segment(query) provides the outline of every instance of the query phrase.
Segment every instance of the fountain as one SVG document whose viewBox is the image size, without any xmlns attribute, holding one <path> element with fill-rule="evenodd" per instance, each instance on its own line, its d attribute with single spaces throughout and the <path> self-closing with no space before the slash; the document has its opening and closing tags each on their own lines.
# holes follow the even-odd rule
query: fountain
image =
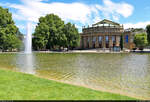
<svg viewBox="0 0 150 102">
<path fill-rule="evenodd" d="M 27 34 L 25 38 L 25 53 L 27 54 L 31 54 L 32 52 L 32 39 L 31 26 L 30 22 L 28 23 L 27 24 Z"/>
<path fill-rule="evenodd" d="M 28 24 L 27 22 L 27 30 L 26 28 L 27 33 L 24 39 L 24 43 L 25 49 L 23 53 L 19 53 L 18 60 L 17 62 L 18 66 L 19 67 L 21 72 L 32 74 L 35 74 L 34 67 L 34 56 L 32 52 L 32 34 L 31 32 L 32 30 L 31 31 L 32 27 L 30 21 Z"/>
</svg>

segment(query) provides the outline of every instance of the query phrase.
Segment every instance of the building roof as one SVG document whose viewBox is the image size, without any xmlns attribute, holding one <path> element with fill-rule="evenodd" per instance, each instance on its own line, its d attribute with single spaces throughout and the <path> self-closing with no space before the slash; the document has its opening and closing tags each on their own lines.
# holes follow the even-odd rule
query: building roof
<svg viewBox="0 0 150 102">
<path fill-rule="evenodd" d="M 106 24 L 115 26 L 119 26 L 120 28 L 120 24 L 106 19 L 103 20 L 97 23 L 92 25 L 93 26 L 99 26 L 97 25 L 104 24 L 102 25 Z"/>
</svg>

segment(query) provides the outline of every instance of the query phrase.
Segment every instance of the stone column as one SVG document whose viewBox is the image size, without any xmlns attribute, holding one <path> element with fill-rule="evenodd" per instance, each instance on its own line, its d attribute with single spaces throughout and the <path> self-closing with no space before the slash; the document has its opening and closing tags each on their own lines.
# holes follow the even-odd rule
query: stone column
<svg viewBox="0 0 150 102">
<path fill-rule="evenodd" d="M 119 48 L 120 44 L 120 36 L 116 36 L 116 46 L 118 46 Z"/>
<path fill-rule="evenodd" d="M 97 49 L 99 47 L 98 36 L 96 36 L 96 45 L 95 45 Z"/>
<path fill-rule="evenodd" d="M 109 36 L 109 47 L 112 48 L 113 47 L 112 36 Z"/>
<path fill-rule="evenodd" d="M 83 37 L 80 36 L 80 40 L 81 38 L 80 43 L 80 48 L 83 48 L 83 42 L 84 44 L 83 40 L 84 42 Z"/>
<path fill-rule="evenodd" d="M 87 46 L 87 37 L 82 38 L 84 39 L 84 48 L 88 47 Z"/>
<path fill-rule="evenodd" d="M 106 48 L 105 36 L 102 36 L 102 47 L 105 48 Z"/>
<path fill-rule="evenodd" d="M 89 36 L 90 41 L 89 42 L 89 48 L 92 48 L 92 36 Z"/>
<path fill-rule="evenodd" d="M 130 37 L 128 37 L 129 47 L 130 51 L 132 49 L 131 36 L 130 32 L 128 36 Z"/>
</svg>

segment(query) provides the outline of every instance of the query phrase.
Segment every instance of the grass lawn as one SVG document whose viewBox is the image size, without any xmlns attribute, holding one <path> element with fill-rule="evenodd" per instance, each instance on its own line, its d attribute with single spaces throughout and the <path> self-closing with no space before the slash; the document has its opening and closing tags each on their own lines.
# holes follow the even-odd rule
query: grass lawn
<svg viewBox="0 0 150 102">
<path fill-rule="evenodd" d="M 128 96 L 123 96 L 118 94 L 114 94 L 110 93 L 97 91 L 90 89 L 82 87 L 66 84 L 53 81 L 45 79 L 39 78 L 33 75 L 25 74 L 18 72 L 13 72 L 8 70 L 4 70 L 0 69 L 0 100 L 134 100 L 134 98 L 126 97 Z"/>
</svg>

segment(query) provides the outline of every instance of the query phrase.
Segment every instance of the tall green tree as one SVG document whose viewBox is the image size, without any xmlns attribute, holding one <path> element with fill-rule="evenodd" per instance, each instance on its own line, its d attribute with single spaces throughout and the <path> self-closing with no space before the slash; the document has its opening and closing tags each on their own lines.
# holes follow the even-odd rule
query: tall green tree
<svg viewBox="0 0 150 102">
<path fill-rule="evenodd" d="M 46 49 L 46 44 L 48 43 L 49 37 L 50 34 L 48 25 L 45 24 L 45 23 L 41 23 L 36 27 L 35 32 L 33 35 L 34 35 L 33 42 L 33 47 L 35 50 L 39 50 Z"/>
<path fill-rule="evenodd" d="M 70 49 L 71 48 L 72 49 L 77 46 L 79 45 L 80 40 L 80 36 L 78 32 L 78 30 L 75 26 L 74 24 L 68 23 L 64 26 L 63 32 L 64 31 L 65 34 L 67 39 L 66 44 L 66 46 Z"/>
<path fill-rule="evenodd" d="M 14 21 L 12 19 L 12 15 L 9 11 L 8 9 L 3 9 L 5 8 L 0 7 L 0 48 L 2 51 L 6 51 L 7 50 L 12 51 L 14 49 L 19 49 L 19 47 L 21 44 L 21 40 L 17 37 L 17 33 L 19 30 L 15 25 Z"/>
<path fill-rule="evenodd" d="M 144 47 L 147 46 L 148 42 L 147 41 L 147 35 L 143 33 L 144 34 L 136 34 L 134 38 L 134 42 L 136 46 L 137 47 L 142 50 L 143 50 Z"/>
<path fill-rule="evenodd" d="M 150 45 L 150 25 L 147 25 L 146 27 L 147 37 L 148 42 Z"/>
<path fill-rule="evenodd" d="M 62 47 L 72 47 L 70 48 L 77 46 L 79 41 L 79 34 L 77 28 L 75 28 L 75 25 L 70 24 L 72 23 L 69 23 L 65 25 L 63 20 L 56 15 L 52 14 L 49 14 L 44 17 L 41 17 L 39 18 L 39 22 L 37 26 L 36 27 L 35 31 L 33 35 L 34 35 L 33 42 L 33 48 L 36 50 L 54 49 L 56 48 L 54 47 L 58 47 L 60 49 Z"/>
<path fill-rule="evenodd" d="M 44 17 L 40 17 L 39 22 L 37 26 L 33 35 L 34 35 L 33 42 L 34 49 L 38 50 L 43 49 L 53 49 L 54 47 L 55 46 L 60 45 L 62 41 L 62 38 L 60 37 L 64 37 L 63 33 L 64 21 L 60 20 L 62 19 L 60 18 L 56 15 L 52 14 L 49 14 Z"/>
</svg>

